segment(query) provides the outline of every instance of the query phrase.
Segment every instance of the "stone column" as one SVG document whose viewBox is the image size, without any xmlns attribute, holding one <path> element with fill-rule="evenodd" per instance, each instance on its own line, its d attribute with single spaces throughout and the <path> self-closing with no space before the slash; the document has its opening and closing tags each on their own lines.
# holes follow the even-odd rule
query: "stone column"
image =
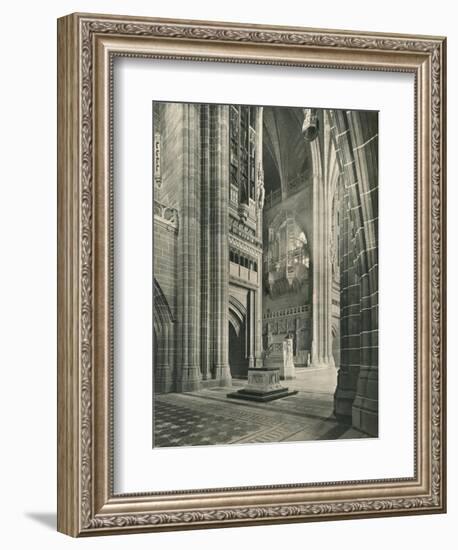
<svg viewBox="0 0 458 550">
<path fill-rule="evenodd" d="M 256 233 L 259 243 L 260 252 L 257 258 L 257 275 L 258 287 L 254 294 L 254 367 L 263 367 L 263 360 L 262 356 L 263 348 L 262 335 L 263 331 L 262 316 L 262 249 L 263 227 L 263 210 L 265 198 L 263 162 L 263 107 L 256 107 L 256 118 L 255 122 L 256 140 L 256 171 L 255 175 L 256 181 L 256 192 L 257 224 Z"/>
<path fill-rule="evenodd" d="M 229 270 L 229 247 L 228 243 L 229 227 L 229 215 L 228 211 L 229 195 L 229 109 L 228 105 L 210 105 L 210 125 L 211 129 L 210 146 L 210 156 L 211 168 L 210 172 L 211 200 L 211 236 L 212 240 L 210 250 L 212 264 L 211 269 L 212 277 L 209 283 L 212 288 L 212 314 L 210 322 L 213 328 L 212 340 L 213 344 L 213 378 L 219 381 L 220 385 L 231 385 L 231 376 L 228 358 Z"/>
<path fill-rule="evenodd" d="M 312 302 L 313 310 L 311 362 L 313 367 L 327 367 L 334 366 L 334 361 L 332 353 L 332 300 L 331 296 L 332 274 L 332 267 L 329 246 L 332 211 L 332 200 L 330 196 L 331 178 L 333 174 L 329 173 L 328 158 L 332 153 L 331 149 L 332 145 L 330 135 L 329 123 L 326 110 L 319 119 L 319 129 L 317 134 L 311 134 L 314 136 L 310 144 L 312 156 L 313 174 L 313 203 L 312 207 L 313 217 L 312 252 L 313 282 L 313 289 Z M 304 134 L 305 140 L 309 134 Z"/>
<path fill-rule="evenodd" d="M 350 190 L 344 177 L 340 194 L 341 212 L 341 223 L 339 248 L 340 264 L 340 278 L 341 292 L 340 296 L 341 358 L 337 384 L 334 399 L 334 410 L 336 417 L 349 422 L 352 414 L 352 407 L 356 393 L 356 386 L 360 370 L 361 331 L 360 322 L 360 287 L 355 262 L 356 255 L 354 233 L 354 227 L 351 219 Z"/>
<path fill-rule="evenodd" d="M 378 235 L 378 182 L 377 127 L 370 123 L 374 120 L 363 119 L 367 114 L 352 111 L 348 111 L 348 119 L 352 134 L 352 151 L 355 164 L 355 171 L 359 185 L 359 198 L 362 222 L 357 244 L 361 252 L 358 258 L 358 266 L 360 274 L 360 313 L 361 339 L 360 369 L 355 398 L 352 409 L 352 422 L 353 426 L 374 436 L 378 436 Z"/>
<path fill-rule="evenodd" d="M 254 356 L 255 358 L 255 339 L 256 317 L 256 310 L 255 297 L 256 291 L 252 290 L 248 290 L 247 295 L 247 308 L 246 331 L 246 347 L 248 360 L 248 364 L 249 368 L 253 368 L 255 365 Z"/>
<path fill-rule="evenodd" d="M 378 261 L 377 244 L 378 203 L 377 130 L 374 114 L 352 111 L 335 111 L 336 138 L 338 146 L 344 186 L 341 214 L 343 230 L 341 234 L 341 288 L 341 365 L 335 397 L 335 415 L 346 417 L 357 428 L 372 435 L 378 435 Z"/>
<path fill-rule="evenodd" d="M 200 106 L 192 104 L 182 104 L 182 157 L 176 160 L 182 162 L 183 172 L 183 182 L 181 190 L 181 211 L 180 226 L 178 238 L 178 247 L 180 262 L 177 285 L 178 290 L 177 303 L 179 327 L 178 340 L 179 352 L 177 390 L 183 392 L 196 390 L 200 388 L 201 379 L 200 362 L 200 327 L 201 323 L 200 312 Z"/>
<path fill-rule="evenodd" d="M 210 133 L 210 107 L 207 103 L 200 106 L 201 112 L 201 203 L 201 248 L 202 252 L 201 257 L 201 366 L 202 378 L 205 380 L 211 378 L 212 360 L 212 336 L 211 332 L 212 320 L 212 299 L 211 280 L 212 276 L 211 269 L 211 255 L 209 252 L 211 248 L 212 231 L 211 220 L 212 213 L 211 194 L 211 180 Z"/>
</svg>

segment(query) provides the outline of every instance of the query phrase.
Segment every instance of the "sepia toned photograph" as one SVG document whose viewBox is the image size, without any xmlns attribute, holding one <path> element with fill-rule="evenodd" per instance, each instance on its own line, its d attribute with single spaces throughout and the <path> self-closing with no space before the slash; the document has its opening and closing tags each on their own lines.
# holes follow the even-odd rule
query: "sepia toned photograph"
<svg viewBox="0 0 458 550">
<path fill-rule="evenodd" d="M 153 448 L 371 438 L 378 438 L 378 112 L 324 108 L 153 102 L 153 183 L 154 187 L 153 264 Z"/>
<path fill-rule="evenodd" d="M 446 36 L 402 34 L 401 24 L 411 19 L 411 13 L 400 14 L 397 33 L 301 27 L 300 9 L 294 27 L 266 24 L 83 13 L 59 17 L 57 29 L 57 253 L 57 531 L 75 537 L 190 530 L 355 519 L 444 514 L 447 510 L 446 311 L 447 42 Z M 33 322 L 33 332 L 46 324 Z"/>
</svg>

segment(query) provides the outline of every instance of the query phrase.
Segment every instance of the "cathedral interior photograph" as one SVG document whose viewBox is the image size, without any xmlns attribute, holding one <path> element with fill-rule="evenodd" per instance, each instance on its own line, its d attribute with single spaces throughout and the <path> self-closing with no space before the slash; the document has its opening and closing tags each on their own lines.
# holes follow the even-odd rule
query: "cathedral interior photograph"
<svg viewBox="0 0 458 550">
<path fill-rule="evenodd" d="M 167 447 L 371 438 L 378 437 L 378 112 L 325 108 L 153 102 L 153 276 L 153 447 Z"/>
</svg>

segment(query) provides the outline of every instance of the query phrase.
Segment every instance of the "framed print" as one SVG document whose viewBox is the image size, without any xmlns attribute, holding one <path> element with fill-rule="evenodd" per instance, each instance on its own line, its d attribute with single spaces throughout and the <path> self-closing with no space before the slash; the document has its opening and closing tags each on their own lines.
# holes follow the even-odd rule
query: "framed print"
<svg viewBox="0 0 458 550">
<path fill-rule="evenodd" d="M 87 14 L 74 14 L 58 19 L 58 530 L 76 536 L 444 512 L 446 503 L 445 434 L 445 38 Z"/>
</svg>

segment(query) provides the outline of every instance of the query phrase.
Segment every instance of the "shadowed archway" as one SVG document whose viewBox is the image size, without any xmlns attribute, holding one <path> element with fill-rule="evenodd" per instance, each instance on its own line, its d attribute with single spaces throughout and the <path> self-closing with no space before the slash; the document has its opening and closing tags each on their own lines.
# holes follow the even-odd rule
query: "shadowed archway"
<svg viewBox="0 0 458 550">
<path fill-rule="evenodd" d="M 154 278 L 153 297 L 153 313 L 154 331 L 153 354 L 154 362 L 153 379 L 154 389 L 155 393 L 163 393 L 173 391 L 173 375 L 172 371 L 174 366 L 174 326 L 175 320 L 166 298 L 156 278 Z"/>
<path fill-rule="evenodd" d="M 247 378 L 249 361 L 248 361 L 246 345 L 246 331 L 247 311 L 244 305 L 233 296 L 229 296 L 229 321 L 228 325 L 229 337 L 229 362 L 232 378 Z"/>
</svg>

